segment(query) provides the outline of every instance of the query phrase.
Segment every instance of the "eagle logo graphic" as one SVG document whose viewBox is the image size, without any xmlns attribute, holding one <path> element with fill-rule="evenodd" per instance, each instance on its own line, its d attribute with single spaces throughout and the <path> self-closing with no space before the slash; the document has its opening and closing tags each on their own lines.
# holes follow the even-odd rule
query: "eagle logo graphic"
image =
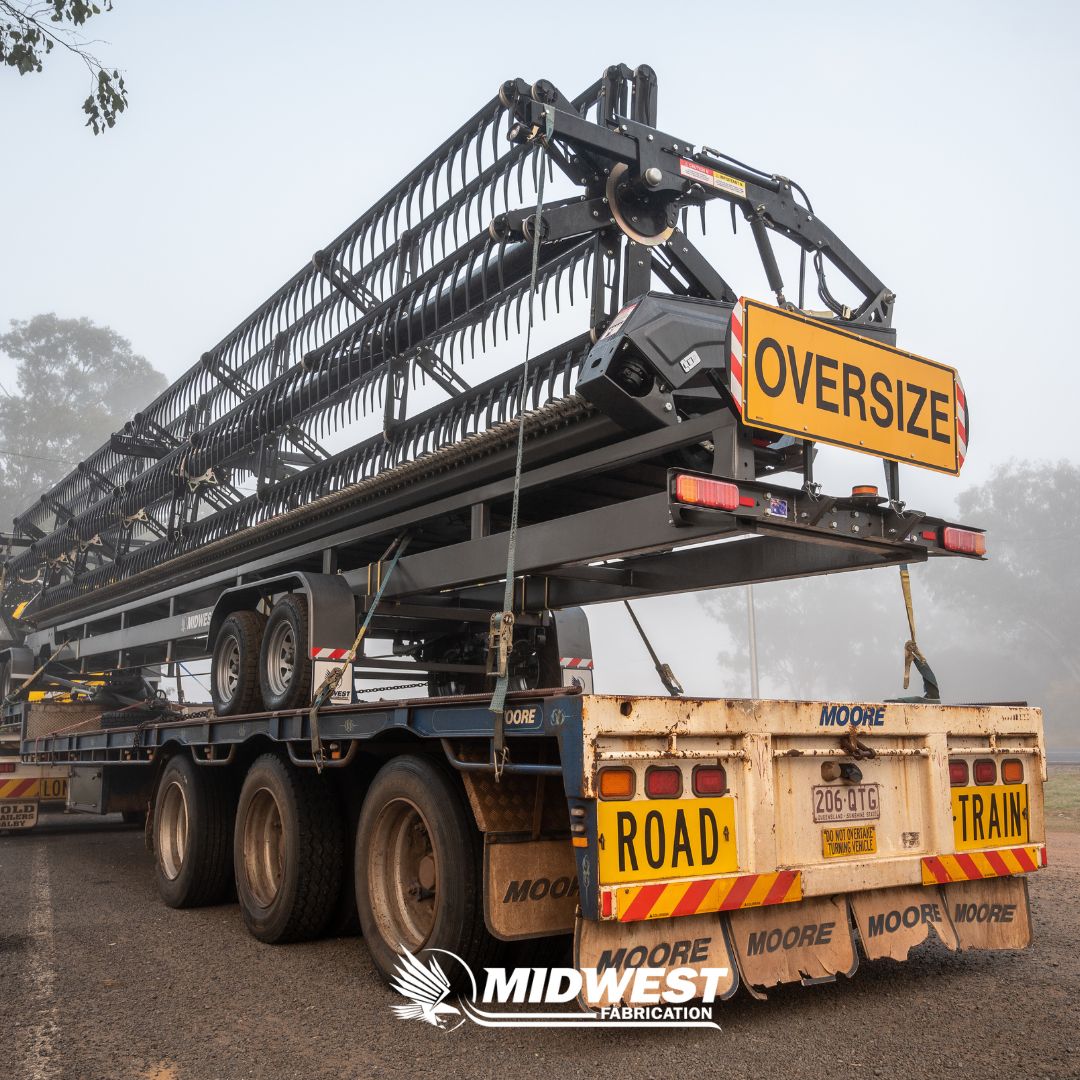
<svg viewBox="0 0 1080 1080">
<path fill-rule="evenodd" d="M 449 980 L 437 961 L 432 956 L 427 967 L 410 952 L 403 947 L 391 987 L 404 997 L 410 1000 L 410 1004 L 392 1005 L 391 1009 L 399 1019 L 418 1019 L 444 1030 L 451 1015 L 460 1015 L 460 1010 L 444 1001 L 451 991 Z"/>
</svg>

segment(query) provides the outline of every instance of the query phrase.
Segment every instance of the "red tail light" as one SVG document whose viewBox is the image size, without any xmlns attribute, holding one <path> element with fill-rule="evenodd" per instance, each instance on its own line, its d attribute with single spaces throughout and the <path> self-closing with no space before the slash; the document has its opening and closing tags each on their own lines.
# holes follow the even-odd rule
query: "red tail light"
<svg viewBox="0 0 1080 1080">
<path fill-rule="evenodd" d="M 985 555 L 986 547 L 984 534 L 954 527 L 945 527 L 942 532 L 941 543 L 946 550 L 964 554 L 980 556 Z"/>
<path fill-rule="evenodd" d="M 727 788 L 726 775 L 725 769 L 721 766 L 707 766 L 703 765 L 695 768 L 693 772 L 693 791 L 696 796 L 718 796 L 723 795 Z"/>
<path fill-rule="evenodd" d="M 969 771 L 967 762 L 959 759 L 954 759 L 949 761 L 949 777 L 951 786 L 966 786 L 968 782 Z"/>
<path fill-rule="evenodd" d="M 988 785 L 996 783 L 997 777 L 997 769 L 994 760 L 990 759 L 979 759 L 974 762 L 973 769 L 974 782 L 978 785 Z"/>
<path fill-rule="evenodd" d="M 645 787 L 646 795 L 651 798 L 676 798 L 682 794 L 682 777 L 681 770 L 676 767 L 652 767 L 647 770 L 645 778 Z"/>
<path fill-rule="evenodd" d="M 678 474 L 675 479 L 675 500 L 681 503 L 728 511 L 736 509 L 740 504 L 739 488 L 734 484 L 718 480 L 682 474 Z"/>
<path fill-rule="evenodd" d="M 0 762 L 0 774 L 7 773 L 14 773 L 16 766 L 14 762 Z"/>
</svg>

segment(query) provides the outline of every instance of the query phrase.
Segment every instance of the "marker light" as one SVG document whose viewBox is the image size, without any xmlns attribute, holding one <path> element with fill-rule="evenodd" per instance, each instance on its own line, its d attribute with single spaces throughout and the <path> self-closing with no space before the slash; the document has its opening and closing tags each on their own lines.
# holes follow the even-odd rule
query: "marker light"
<svg viewBox="0 0 1080 1080">
<path fill-rule="evenodd" d="M 969 772 L 967 762 L 961 759 L 951 759 L 949 763 L 949 772 L 950 784 L 953 786 L 966 786 L 968 783 Z"/>
<path fill-rule="evenodd" d="M 598 782 L 600 796 L 605 799 L 629 799 L 633 796 L 636 784 L 634 771 L 628 767 L 611 767 L 600 770 Z"/>
<path fill-rule="evenodd" d="M 996 783 L 997 777 L 997 771 L 995 762 L 991 759 L 979 759 L 974 762 L 973 769 L 974 782 L 978 785 L 988 785 Z"/>
<path fill-rule="evenodd" d="M 1015 784 L 1022 783 L 1024 778 L 1023 764 L 1021 760 L 1016 758 L 1002 760 L 1001 768 L 1001 779 L 1004 784 Z"/>
<path fill-rule="evenodd" d="M 982 556 L 986 553 L 985 534 L 948 526 L 942 530 L 941 544 L 947 550 L 963 554 Z"/>
<path fill-rule="evenodd" d="M 876 485 L 856 485 L 852 487 L 852 498 L 877 498 L 879 493 Z"/>
<path fill-rule="evenodd" d="M 648 797 L 653 798 L 678 798 L 682 792 L 682 773 L 678 767 L 659 767 L 653 766 L 646 771 L 645 782 L 645 790 Z"/>
<path fill-rule="evenodd" d="M 675 500 L 681 503 L 728 511 L 736 509 L 740 504 L 739 490 L 735 484 L 718 480 L 682 474 L 678 474 L 675 479 Z"/>
<path fill-rule="evenodd" d="M 723 795 L 727 788 L 726 771 L 722 766 L 700 765 L 693 770 L 692 784 L 694 794 L 699 797 Z"/>
</svg>

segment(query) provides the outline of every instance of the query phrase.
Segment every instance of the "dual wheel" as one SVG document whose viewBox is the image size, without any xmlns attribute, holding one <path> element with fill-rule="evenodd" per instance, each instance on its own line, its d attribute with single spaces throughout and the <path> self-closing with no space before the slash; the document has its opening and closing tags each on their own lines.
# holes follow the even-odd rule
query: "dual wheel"
<svg viewBox="0 0 1080 1080">
<path fill-rule="evenodd" d="M 485 928 L 481 874 L 483 845 L 459 786 L 445 770 L 424 757 L 408 755 L 392 759 L 375 776 L 359 810 L 354 836 L 348 836 L 348 815 L 329 778 L 290 765 L 273 753 L 257 757 L 247 772 L 237 799 L 228 770 L 195 764 L 187 755 L 176 755 L 166 765 L 158 787 L 153 828 L 158 888 L 169 906 L 184 907 L 223 901 L 235 891 L 247 929 L 259 940 L 273 943 L 306 940 L 343 928 L 354 909 L 375 965 L 390 978 L 403 949 L 445 948 L 473 965 L 491 961 L 498 946 Z"/>
<path fill-rule="evenodd" d="M 214 643 L 211 667 L 211 693 L 216 713 L 222 717 L 264 710 L 270 711 L 298 708 L 308 704 L 311 692 L 312 664 L 308 657 L 308 609 L 306 597 L 298 594 L 286 594 L 275 603 L 268 617 L 258 612 L 244 610 L 231 613 L 221 625 Z"/>
</svg>

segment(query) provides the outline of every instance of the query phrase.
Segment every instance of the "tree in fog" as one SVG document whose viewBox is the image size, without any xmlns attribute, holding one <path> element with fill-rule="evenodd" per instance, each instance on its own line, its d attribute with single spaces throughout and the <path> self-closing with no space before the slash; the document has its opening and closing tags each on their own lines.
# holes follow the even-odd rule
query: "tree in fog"
<svg viewBox="0 0 1080 1080">
<path fill-rule="evenodd" d="M 12 321 L 10 331 L 0 335 L 0 351 L 17 364 L 15 393 L 10 386 L 0 393 L 0 528 L 7 530 L 14 515 L 28 508 L 40 495 L 101 444 L 165 387 L 166 379 L 144 358 L 133 353 L 131 343 L 107 327 L 97 326 L 88 319 L 61 319 L 53 314 L 43 314 L 26 321 Z"/>
<path fill-rule="evenodd" d="M 1011 462 L 958 497 L 958 519 L 987 529 L 988 561 L 937 559 L 910 567 L 919 642 L 939 679 L 945 701 L 1027 700 L 1046 709 L 1048 731 L 1054 745 L 1080 745 L 1080 648 L 1080 576 L 1070 562 L 1080 526 L 1080 466 L 1070 462 Z M 755 587 L 761 693 L 766 696 L 879 698 L 922 693 L 921 681 L 913 669 L 910 690 L 902 690 L 903 646 L 908 634 L 898 570 L 893 567 Z M 731 692 L 748 693 L 747 620 L 743 590 L 730 590 L 704 598 L 703 603 L 725 626 L 734 645 L 719 655 Z"/>
<path fill-rule="evenodd" d="M 127 107 L 127 94 L 123 78 L 118 70 L 107 68 L 90 50 L 90 46 L 98 43 L 86 39 L 79 33 L 90 19 L 112 9 L 112 0 L 105 0 L 101 6 L 84 0 L 38 0 L 31 2 L 0 0 L 0 63 L 24 75 L 41 73 L 46 60 L 56 47 L 82 61 L 90 77 L 90 91 L 81 108 L 87 117 L 86 123 L 97 135 L 114 126 L 117 118 Z"/>
</svg>

